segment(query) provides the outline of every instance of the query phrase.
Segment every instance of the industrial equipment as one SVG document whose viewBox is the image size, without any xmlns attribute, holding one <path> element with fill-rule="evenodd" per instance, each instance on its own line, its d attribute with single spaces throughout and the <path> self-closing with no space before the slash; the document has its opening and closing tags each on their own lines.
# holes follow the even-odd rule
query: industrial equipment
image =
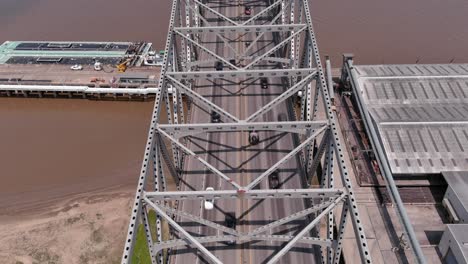
<svg viewBox="0 0 468 264">
<path fill-rule="evenodd" d="M 126 59 L 115 67 L 117 67 L 119 73 L 122 73 L 126 71 L 128 67 L 127 63 L 128 64 L 132 59 L 130 58 L 128 58 Z"/>
<path fill-rule="evenodd" d="M 99 61 L 95 61 L 94 66 L 94 70 L 97 71 L 101 71 L 102 69 L 102 65 Z"/>
</svg>

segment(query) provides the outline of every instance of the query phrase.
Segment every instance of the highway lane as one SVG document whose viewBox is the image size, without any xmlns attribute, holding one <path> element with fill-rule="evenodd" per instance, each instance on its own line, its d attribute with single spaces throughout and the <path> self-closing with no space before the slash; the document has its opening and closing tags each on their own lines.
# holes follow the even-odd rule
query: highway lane
<svg viewBox="0 0 468 264">
<path fill-rule="evenodd" d="M 293 148 L 292 136 L 273 132 L 262 132 L 261 136 L 265 141 L 256 146 L 248 145 L 248 133 L 221 133 L 201 134 L 193 138 L 190 146 L 192 150 L 205 154 L 206 160 L 241 184 L 246 185 L 252 180 L 272 165 Z M 237 230 L 244 232 L 254 229 L 271 221 L 281 218 L 304 208 L 304 204 L 300 202 L 285 203 L 279 200 L 250 201 L 246 200 L 216 200 L 215 209 L 209 211 L 202 208 L 202 204 L 198 201 L 185 201 L 181 203 L 180 209 L 195 215 L 200 215 L 205 218 L 223 224 L 226 212 L 235 212 L 238 224 Z M 245 118 L 284 90 L 278 78 L 269 78 L 270 88 L 265 90 L 260 88 L 259 80 L 219 80 L 215 82 L 208 80 L 198 81 L 196 90 L 237 117 Z M 207 245 L 223 263 L 263 263 L 279 248 L 280 243 L 264 242 L 246 243 L 231 246 L 220 243 Z M 209 186 L 218 189 L 233 189 L 230 184 L 205 170 L 198 161 L 188 158 L 186 162 L 186 169 L 198 172 L 184 175 L 185 184 L 181 185 L 182 189 L 202 190 Z M 294 158 L 282 167 L 279 177 L 284 183 L 284 188 L 298 188 L 302 185 L 297 170 L 298 164 Z M 304 253 L 294 251 L 285 255 L 280 263 L 312 263 L 311 248 L 306 248 Z M 225 46 L 221 40 L 210 35 L 202 40 L 213 44 L 205 44 L 219 54 L 228 57 L 234 56 L 234 52 Z M 285 102 L 256 121 L 272 121 L 288 119 L 287 105 Z M 185 228 L 194 235 L 222 235 L 217 231 L 208 227 L 203 227 L 184 221 Z M 189 263 L 194 262 L 194 254 L 197 250 L 189 249 L 179 250 L 172 260 L 176 263 Z M 192 112 L 192 122 L 210 122 L 209 113 L 195 106 Z M 243 13 L 243 7 L 231 8 L 226 9 L 223 2 L 217 2 L 217 10 L 233 18 Z M 241 53 L 245 48 L 245 43 L 241 42 L 232 43 Z M 254 33 L 243 36 L 243 41 L 255 38 Z M 200 255 L 194 263 L 205 263 L 204 257 Z M 291 224 L 285 228 L 297 231 L 297 225 Z M 268 188 L 268 182 L 264 181 L 260 183 L 263 189 Z M 232 40 L 239 37 L 231 33 L 227 37 Z M 258 13 L 262 6 L 255 6 L 253 11 Z M 282 228 L 276 228 L 274 232 L 287 232 Z M 263 39 L 271 41 L 272 37 L 270 33 Z M 202 55 L 202 59 L 212 59 L 208 56 Z M 211 13 L 205 12 L 206 17 L 210 18 Z M 225 23 L 218 21 L 218 26 Z M 254 85 L 248 84 L 255 81 Z"/>
<path fill-rule="evenodd" d="M 190 148 L 196 152 L 205 153 L 204 158 L 211 164 L 225 173 L 230 176 L 237 174 L 235 167 L 236 159 L 231 159 L 235 164 L 227 164 L 229 153 L 221 151 L 226 147 L 223 147 L 221 142 L 226 142 L 229 135 L 225 134 L 212 133 L 208 134 L 204 133 L 192 138 Z M 182 189 L 188 189 L 203 190 L 210 186 L 216 189 L 232 189 L 232 186 L 224 181 L 220 181 L 218 177 L 212 174 L 208 171 L 197 161 L 192 158 L 188 158 L 186 164 L 187 170 L 200 172 L 195 174 L 185 174 L 184 176 L 186 183 L 181 186 Z M 216 202 L 215 209 L 209 211 L 203 209 L 202 203 L 195 201 L 184 201 L 181 205 L 181 210 L 219 223 L 224 224 L 225 213 L 232 211 L 237 212 L 237 205 L 235 200 L 221 200 Z M 239 110 L 237 103 L 229 104 L 228 101 L 232 102 L 232 98 L 226 98 L 227 92 L 220 88 L 223 83 L 219 80 L 199 80 L 194 88 L 199 93 L 207 98 L 211 98 L 214 103 L 224 107 L 228 111 L 237 116 L 236 110 Z M 204 256 L 200 255 L 195 260 L 194 255 L 197 250 L 189 249 L 187 250 L 178 250 L 177 255 L 171 259 L 176 263 L 197 263 L 205 263 Z M 216 251 L 215 255 L 225 263 L 239 263 L 240 256 L 234 246 L 221 245 L 223 250 Z M 224 43 L 212 34 L 203 36 L 204 45 L 221 55 L 230 56 L 230 54 L 224 54 Z M 215 229 L 203 226 L 197 226 L 184 220 L 190 226 L 186 229 L 195 236 L 204 235 L 221 235 Z M 192 113 L 192 118 L 193 122 L 202 123 L 209 123 L 210 119 L 209 112 L 194 105 Z M 226 8 L 224 3 L 220 3 L 215 9 L 220 12 L 226 13 Z M 206 61 L 213 58 L 203 53 L 201 59 Z M 215 17 L 210 13 L 205 11 L 205 16 L 209 19 Z M 239 146 L 239 141 L 231 141 L 232 146 Z M 221 25 L 225 22 L 209 22 L 213 25 Z M 207 244 L 206 247 L 220 246 Z M 224 212 L 224 208 L 230 208 Z M 231 13 L 236 10 L 230 9 Z M 239 98 L 233 98 L 239 101 Z"/>
<path fill-rule="evenodd" d="M 251 158 L 249 166 L 252 171 L 248 176 L 252 179 L 262 172 L 269 168 L 294 148 L 293 139 L 291 134 L 287 134 L 275 132 L 263 132 L 260 137 L 268 140 L 263 141 L 260 145 L 249 147 L 247 153 L 247 159 Z M 252 224 L 266 224 L 271 221 L 276 220 L 306 208 L 303 201 L 293 200 L 285 201 L 272 199 L 274 200 L 265 200 L 261 203 L 253 201 L 249 205 L 255 208 L 248 215 Z M 268 78 L 269 89 L 261 89 L 258 79 L 255 85 L 251 86 L 251 96 L 247 97 L 248 102 L 247 105 L 249 115 L 284 91 L 280 78 Z M 302 188 L 302 183 L 298 170 L 299 164 L 297 159 L 292 158 L 280 168 L 279 173 L 281 188 Z M 312 249 L 305 247 L 297 247 L 283 257 L 280 263 L 313 263 Z M 288 108 L 292 110 L 292 105 L 285 101 L 255 121 L 280 121 L 291 120 L 288 113 Z M 252 249 L 254 263 L 262 263 L 278 250 L 280 243 L 265 242 L 263 243 L 257 243 L 260 249 Z M 296 221 L 293 223 L 273 230 L 273 233 L 289 233 L 292 235 L 304 224 L 303 221 Z M 273 47 L 273 37 L 271 33 L 267 33 L 261 39 L 261 43 L 257 44 L 257 48 L 264 47 L 267 42 L 269 48 Z M 260 183 L 263 190 L 269 188 L 268 180 L 265 180 Z M 262 68 L 274 68 L 274 63 L 263 64 Z M 256 6 L 253 12 L 259 12 L 262 7 Z M 259 226 L 249 225 L 251 230 Z"/>
</svg>

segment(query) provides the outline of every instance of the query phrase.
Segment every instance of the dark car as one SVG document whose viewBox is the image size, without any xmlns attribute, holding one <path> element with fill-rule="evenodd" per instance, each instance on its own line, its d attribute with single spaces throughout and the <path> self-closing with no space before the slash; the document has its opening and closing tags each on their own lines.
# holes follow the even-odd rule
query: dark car
<svg viewBox="0 0 468 264">
<path fill-rule="evenodd" d="M 212 111 L 211 114 L 211 123 L 220 123 L 221 120 L 219 119 L 221 118 L 220 114 L 214 111 Z"/>
<path fill-rule="evenodd" d="M 272 189 L 278 189 L 280 185 L 279 175 L 278 171 L 275 171 L 268 176 L 269 188 Z"/>
<path fill-rule="evenodd" d="M 223 69 L 223 63 L 221 61 L 217 61 L 215 64 L 216 71 L 222 71 Z"/>
<path fill-rule="evenodd" d="M 261 88 L 263 89 L 267 89 L 268 87 L 268 79 L 266 78 L 261 78 L 260 83 Z"/>
<path fill-rule="evenodd" d="M 225 216 L 225 226 L 227 227 L 235 230 L 236 228 L 236 219 L 235 212 L 227 212 Z M 226 242 L 231 245 L 236 243 L 234 242 L 236 241 L 233 240 Z"/>
<path fill-rule="evenodd" d="M 230 59 L 229 62 L 231 64 L 235 66 L 236 66 L 236 60 L 234 59 Z"/>
<path fill-rule="evenodd" d="M 252 145 L 256 145 L 258 144 L 260 140 L 259 141 L 259 136 L 257 132 L 253 131 L 249 133 L 249 143 Z"/>
<path fill-rule="evenodd" d="M 251 15 L 251 7 L 249 6 L 245 6 L 245 12 L 244 10 L 245 15 Z"/>
</svg>

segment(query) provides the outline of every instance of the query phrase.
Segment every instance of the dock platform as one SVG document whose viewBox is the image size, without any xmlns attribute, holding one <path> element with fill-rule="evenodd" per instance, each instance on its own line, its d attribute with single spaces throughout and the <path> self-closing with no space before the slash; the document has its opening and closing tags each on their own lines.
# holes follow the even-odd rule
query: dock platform
<svg viewBox="0 0 468 264">
<path fill-rule="evenodd" d="M 36 42 L 32 41 L 24 42 L 16 42 L 6 41 L 0 48 L 0 96 L 15 97 L 32 97 L 104 99 L 143 100 L 154 97 L 160 70 L 159 65 L 148 65 L 148 58 L 156 53 L 152 50 L 152 43 L 140 42 L 136 43 L 128 42 Z M 126 63 L 125 72 L 119 71 L 117 65 Z M 97 61 L 100 65 L 100 70 L 94 69 Z M 78 69 L 72 69 L 75 64 Z"/>
</svg>

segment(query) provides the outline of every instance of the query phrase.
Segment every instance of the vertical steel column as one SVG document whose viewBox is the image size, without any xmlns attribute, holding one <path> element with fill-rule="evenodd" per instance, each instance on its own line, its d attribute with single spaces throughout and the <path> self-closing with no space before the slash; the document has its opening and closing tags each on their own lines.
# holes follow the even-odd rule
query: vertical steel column
<svg viewBox="0 0 468 264">
<path fill-rule="evenodd" d="M 165 191 L 165 184 L 163 184 L 164 177 L 163 175 L 163 171 L 160 158 L 160 140 L 156 140 L 153 147 L 153 165 L 154 183 L 155 191 Z M 162 225 L 161 216 L 158 214 L 156 214 L 156 234 L 158 242 L 163 241 L 162 232 Z M 163 252 L 159 251 L 154 253 L 158 255 L 156 259 L 159 264 L 163 263 Z M 158 138 L 158 135 L 154 136 Z"/>
<path fill-rule="evenodd" d="M 303 5 L 309 30 L 309 34 L 311 41 L 310 43 L 318 72 L 319 79 L 317 81 L 323 97 L 323 102 L 327 119 L 329 120 L 332 132 L 332 138 L 335 145 L 335 149 L 337 157 L 338 166 L 340 170 L 340 174 L 344 186 L 348 192 L 348 200 L 355 236 L 358 242 L 358 247 L 362 262 L 366 263 L 370 263 L 372 262 L 366 237 L 359 214 L 353 191 L 352 184 L 344 158 L 341 142 L 339 135 L 339 127 L 336 121 L 336 114 L 332 107 L 321 63 L 318 47 L 313 29 L 313 25 L 308 3 L 308 1 L 304 1 L 304 5 Z"/>
<path fill-rule="evenodd" d="M 122 257 L 122 264 L 132 263 L 131 262 L 133 251 L 134 242 L 137 231 L 139 218 L 142 210 L 142 205 L 143 193 L 147 175 L 147 172 L 150 159 L 155 140 L 155 129 L 158 122 L 160 108 L 160 104 L 163 98 L 161 93 L 165 93 L 166 86 L 165 85 L 166 81 L 163 77 L 166 73 L 168 61 L 168 51 L 173 44 L 172 34 L 168 34 L 166 41 L 166 51 L 163 58 L 163 65 L 161 71 L 161 77 L 159 78 L 158 87 L 159 89 L 155 97 L 155 103 L 152 116 L 145 149 L 144 157 L 143 159 L 133 205 L 123 252 Z M 173 0 L 171 10 L 171 14 L 168 28 L 168 32 L 172 32 L 178 3 L 178 0 Z"/>
<path fill-rule="evenodd" d="M 377 142 L 379 137 L 374 127 L 370 122 L 371 118 L 366 105 L 361 103 L 363 100 L 361 93 L 358 89 L 359 85 L 354 82 L 357 78 L 354 68 L 353 70 L 353 63 L 352 59 L 346 59 L 344 67 L 348 67 L 348 72 L 352 75 L 351 81 L 353 92 L 356 98 L 363 122 L 369 134 L 372 147 L 375 152 L 377 160 L 381 169 L 382 174 L 386 180 L 386 186 L 394 205 L 395 203 L 399 213 L 399 218 L 411 245 L 413 251 L 418 262 L 419 263 L 426 263 L 426 260 L 409 218 L 406 212 L 406 210 L 399 194 L 398 189 L 394 181 L 392 172 L 385 157 L 386 156 L 381 144 Z"/>
</svg>

